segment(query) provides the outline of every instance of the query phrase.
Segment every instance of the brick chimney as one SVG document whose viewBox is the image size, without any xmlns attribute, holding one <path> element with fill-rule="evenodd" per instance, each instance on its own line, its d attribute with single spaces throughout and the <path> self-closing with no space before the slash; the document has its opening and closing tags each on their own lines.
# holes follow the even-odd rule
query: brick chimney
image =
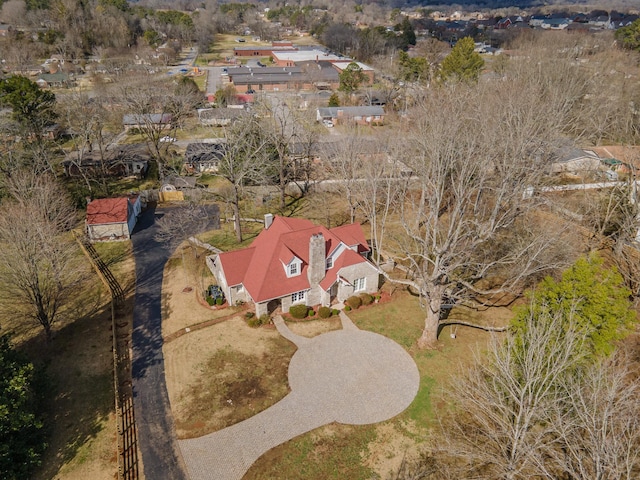
<svg viewBox="0 0 640 480">
<path fill-rule="evenodd" d="M 317 286 L 324 277 L 325 276 L 326 256 L 326 246 L 324 237 L 322 233 L 311 235 L 309 242 L 309 262 L 307 272 L 309 282 L 311 287 Z"/>
</svg>

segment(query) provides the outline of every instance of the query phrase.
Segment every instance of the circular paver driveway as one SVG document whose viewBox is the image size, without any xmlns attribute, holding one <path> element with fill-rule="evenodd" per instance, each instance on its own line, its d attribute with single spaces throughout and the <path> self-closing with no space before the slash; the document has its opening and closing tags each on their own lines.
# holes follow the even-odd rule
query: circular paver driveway
<svg viewBox="0 0 640 480">
<path fill-rule="evenodd" d="M 253 463 L 266 451 L 297 436 L 329 423 L 362 424 L 381 422 L 400 413 L 410 405 L 418 391 L 420 378 L 416 364 L 406 351 L 396 343 L 381 335 L 357 329 L 342 312 L 343 330 L 329 332 L 313 338 L 300 337 L 289 330 L 279 316 L 274 320 L 279 332 L 299 347 L 289 365 L 289 382 L 292 392 L 272 407 L 238 424 L 200 438 L 178 441 L 191 480 L 240 480 Z"/>
<path fill-rule="evenodd" d="M 398 414 L 408 407 L 417 392 L 419 377 L 415 362 L 398 344 L 379 334 L 361 330 L 338 330 L 321 335 L 298 350 L 292 358 L 289 368 L 289 383 L 292 390 L 311 399 L 319 406 L 334 412 L 334 421 L 347 424 L 365 424 L 381 422 Z"/>
</svg>

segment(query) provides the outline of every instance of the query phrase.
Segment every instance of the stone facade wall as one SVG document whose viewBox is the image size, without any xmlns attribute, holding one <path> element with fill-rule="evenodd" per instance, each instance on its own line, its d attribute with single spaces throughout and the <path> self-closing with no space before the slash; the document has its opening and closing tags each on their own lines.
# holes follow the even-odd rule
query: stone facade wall
<svg viewBox="0 0 640 480">
<path fill-rule="evenodd" d="M 103 241 L 126 240 L 130 239 L 129 229 L 127 223 L 115 223 L 112 224 L 87 225 L 87 234 L 92 241 Z"/>
<path fill-rule="evenodd" d="M 347 267 L 340 270 L 340 276 L 349 281 L 351 285 L 344 284 L 343 282 L 339 282 L 337 297 L 338 300 L 342 302 L 354 294 L 358 294 L 363 292 L 370 293 L 374 293 L 378 290 L 379 278 L 379 274 L 376 268 L 371 263 L 364 263 Z M 365 289 L 354 293 L 353 281 L 356 279 L 365 277 Z"/>
</svg>

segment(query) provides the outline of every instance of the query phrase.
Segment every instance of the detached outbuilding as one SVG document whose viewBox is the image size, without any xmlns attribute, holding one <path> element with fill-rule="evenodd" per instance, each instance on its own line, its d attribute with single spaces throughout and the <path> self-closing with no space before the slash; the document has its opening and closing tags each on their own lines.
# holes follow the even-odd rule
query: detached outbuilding
<svg viewBox="0 0 640 480">
<path fill-rule="evenodd" d="M 141 198 L 137 196 L 98 199 L 90 201 L 87 206 L 86 225 L 86 231 L 88 236 L 91 241 L 111 241 L 126 240 L 130 239 L 132 233 L 142 209 Z"/>
</svg>

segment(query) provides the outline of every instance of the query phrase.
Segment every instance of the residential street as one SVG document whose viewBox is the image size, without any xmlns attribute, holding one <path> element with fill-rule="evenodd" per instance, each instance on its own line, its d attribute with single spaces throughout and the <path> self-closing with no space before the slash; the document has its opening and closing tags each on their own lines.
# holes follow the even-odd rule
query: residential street
<svg viewBox="0 0 640 480">
<path fill-rule="evenodd" d="M 146 478 L 156 480 L 164 479 L 177 480 L 186 479 L 185 468 L 177 447 L 174 424 L 165 381 L 162 332 L 162 310 L 161 305 L 163 272 L 164 266 L 171 253 L 165 245 L 157 242 L 154 237 L 157 230 L 155 219 L 163 214 L 163 210 L 150 207 L 141 216 L 132 236 L 133 248 L 136 266 L 136 287 L 133 326 L 132 345 L 133 352 L 132 373 L 135 411 L 139 445 Z M 213 205 L 210 211 L 210 225 L 215 225 L 219 220 L 217 205 Z"/>
</svg>

